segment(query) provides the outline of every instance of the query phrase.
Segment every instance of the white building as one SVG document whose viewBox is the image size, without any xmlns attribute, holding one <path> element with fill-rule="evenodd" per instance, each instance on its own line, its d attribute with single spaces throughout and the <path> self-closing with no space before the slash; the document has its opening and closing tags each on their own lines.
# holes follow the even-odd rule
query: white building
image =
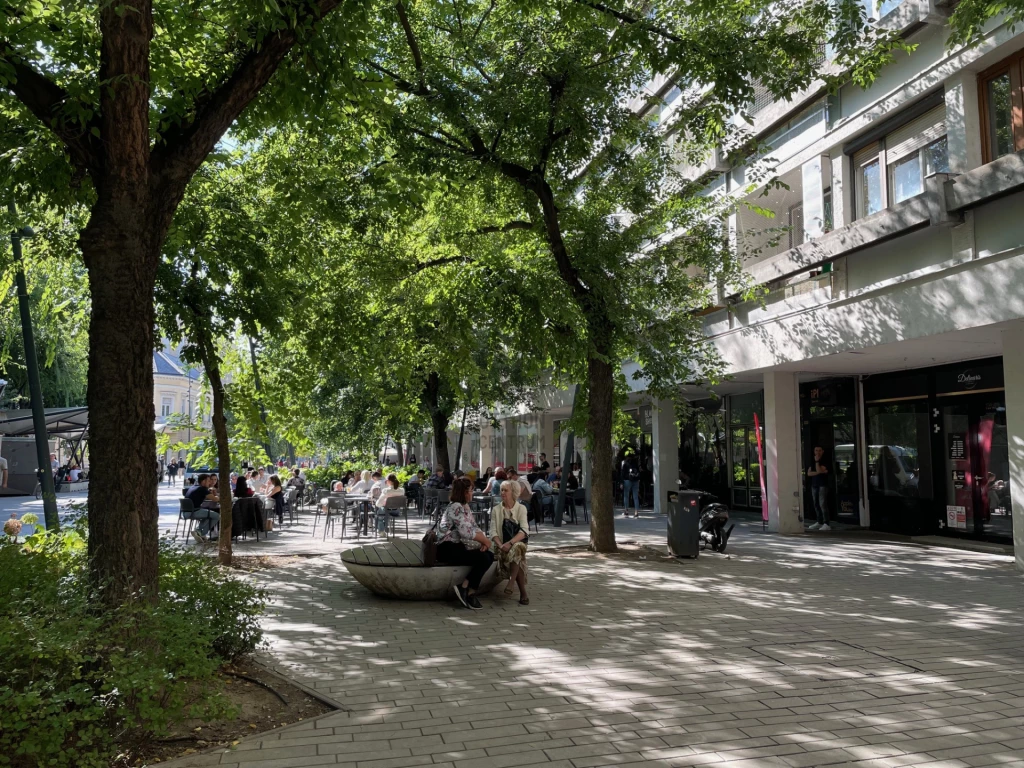
<svg viewBox="0 0 1024 768">
<path fill-rule="evenodd" d="M 171 446 L 180 443 L 185 443 L 208 431 L 210 424 L 210 401 L 208 389 L 202 379 L 202 370 L 190 367 L 180 359 L 171 346 L 165 342 L 163 349 L 153 351 L 155 429 L 169 437 Z M 168 448 L 157 458 L 166 464 L 172 459 L 185 458 L 185 451 Z M 200 430 L 179 427 L 188 420 L 198 426 Z"/>
<path fill-rule="evenodd" d="M 880 24 L 899 29 L 917 48 L 883 69 L 869 90 L 850 85 L 831 97 L 814 86 L 789 102 L 756 104 L 754 131 L 770 140 L 786 190 L 775 190 L 756 204 L 774 209 L 775 222 L 745 212 L 732 220 L 739 244 L 755 244 L 765 226 L 789 225 L 789 235 L 746 265 L 755 282 L 768 288 L 766 303 L 744 303 L 726 286 L 717 309 L 705 316 L 705 328 L 735 379 L 718 389 L 721 401 L 693 386 L 680 386 L 680 395 L 699 407 L 699 415 L 679 431 L 669 402 L 645 406 L 642 392 L 634 394 L 652 500 L 657 511 L 682 470 L 692 483 L 725 494 L 734 508 L 759 509 L 766 498 L 770 529 L 784 533 L 800 532 L 815 519 L 805 472 L 817 444 L 826 451 L 829 520 L 833 527 L 859 527 L 910 535 L 943 535 L 1017 542 L 1018 563 L 1024 569 L 1024 214 L 1024 34 L 994 21 L 980 46 L 946 50 L 948 8 L 937 0 L 882 2 Z M 542 451 L 558 459 L 557 422 L 570 412 L 567 393 L 555 393 L 550 407 L 466 440 L 464 465 L 525 464 Z M 727 190 L 743 189 L 745 168 L 722 166 L 712 183 Z M 672 100 L 668 83 L 657 94 Z"/>
</svg>

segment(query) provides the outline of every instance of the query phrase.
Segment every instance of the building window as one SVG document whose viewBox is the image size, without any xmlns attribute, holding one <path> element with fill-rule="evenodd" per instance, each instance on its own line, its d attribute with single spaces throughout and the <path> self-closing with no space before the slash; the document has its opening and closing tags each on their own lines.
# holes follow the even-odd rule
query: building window
<svg viewBox="0 0 1024 768">
<path fill-rule="evenodd" d="M 171 415 L 173 407 L 173 398 L 169 396 L 162 396 L 161 403 L 161 417 L 167 417 Z"/>
<path fill-rule="evenodd" d="M 1024 97 L 1022 93 L 1022 70 L 1024 66 L 1024 50 L 1006 59 L 983 73 L 979 77 L 979 91 L 982 103 L 981 108 L 984 163 L 990 162 L 998 158 L 1024 149 Z"/>
<path fill-rule="evenodd" d="M 866 146 L 853 155 L 855 179 L 857 218 L 863 218 L 924 192 L 924 180 L 935 173 L 948 173 L 949 169 L 944 105 L 939 105 L 886 135 L 884 139 Z"/>
</svg>

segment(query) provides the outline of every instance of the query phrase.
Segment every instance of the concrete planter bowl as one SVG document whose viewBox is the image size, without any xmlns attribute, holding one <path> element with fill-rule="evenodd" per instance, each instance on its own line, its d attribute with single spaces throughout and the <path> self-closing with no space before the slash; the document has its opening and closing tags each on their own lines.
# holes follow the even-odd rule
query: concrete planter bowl
<svg viewBox="0 0 1024 768">
<path fill-rule="evenodd" d="M 452 586 L 463 583 L 469 572 L 469 566 L 439 564 L 429 567 L 423 565 L 418 541 L 413 549 L 412 542 L 404 541 L 359 547 L 343 552 L 341 558 L 346 568 L 358 582 L 375 594 L 405 600 L 442 600 L 454 597 Z M 496 565 L 492 565 L 483 578 L 478 593 L 483 594 L 489 592 L 498 582 Z"/>
</svg>

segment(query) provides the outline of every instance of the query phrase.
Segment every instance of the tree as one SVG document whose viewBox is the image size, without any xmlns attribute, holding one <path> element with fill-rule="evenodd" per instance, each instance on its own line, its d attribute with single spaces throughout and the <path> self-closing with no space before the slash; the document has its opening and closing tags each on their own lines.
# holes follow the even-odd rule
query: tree
<svg viewBox="0 0 1024 768">
<path fill-rule="evenodd" d="M 245 163 L 243 157 L 224 156 L 200 169 L 177 212 L 164 246 L 164 254 L 158 273 L 156 292 L 159 325 L 172 342 L 183 345 L 180 352 L 185 361 L 201 365 L 210 385 L 212 400 L 211 419 L 214 431 L 221 503 L 219 550 L 220 562 L 229 566 L 232 554 L 232 522 L 231 449 L 228 428 L 223 350 L 240 331 L 243 336 L 255 334 L 261 326 L 273 328 L 279 325 L 278 308 L 283 298 L 272 276 L 282 268 L 261 216 L 265 211 L 259 168 Z"/>
<path fill-rule="evenodd" d="M 680 159 L 694 162 L 727 134 L 729 117 L 744 112 L 759 86 L 779 99 L 794 93 L 820 77 L 825 43 L 862 79 L 889 55 L 884 40 L 864 33 L 864 15 L 857 0 L 808 0 L 790 5 L 764 0 L 741 3 L 667 2 L 564 0 L 537 5 L 481 3 L 469 0 L 409 6 L 399 0 L 374 25 L 380 41 L 360 63 L 365 80 L 375 79 L 395 92 L 391 108 L 380 110 L 408 163 L 485 186 L 501 206 L 490 211 L 492 236 L 510 242 L 541 242 L 576 322 L 570 326 L 581 342 L 556 359 L 555 379 L 587 382 L 583 394 L 594 465 L 591 546 L 601 552 L 615 549 L 610 475 L 612 418 L 620 360 L 634 359 L 650 392 L 667 394 L 682 380 L 714 377 L 718 368 L 693 312 L 712 303 L 708 283 L 737 267 L 724 239 L 721 209 L 674 171 Z M 643 89 L 654 73 L 663 73 L 683 91 L 676 113 L 681 140 L 671 149 L 658 125 L 635 108 L 659 103 Z"/>
<path fill-rule="evenodd" d="M 949 19 L 951 33 L 947 41 L 948 48 L 978 44 L 984 36 L 985 26 L 991 19 L 1001 16 L 1004 23 L 1014 29 L 1024 21 L 1024 0 L 960 0 Z"/>
<path fill-rule="evenodd" d="M 151 356 L 155 323 L 153 293 L 162 246 L 189 181 L 221 139 L 274 78 L 277 90 L 260 111 L 271 119 L 317 90 L 303 72 L 305 61 L 342 61 L 349 43 L 359 35 L 363 20 L 356 6 L 337 12 L 342 0 L 278 0 L 274 2 L 174 3 L 155 8 L 151 0 L 92 1 L 75 4 L 34 2 L 6 4 L 0 10 L 0 92 L 8 94 L 0 104 L 1 122 L 14 122 L 23 135 L 42 138 L 31 151 L 38 163 L 22 162 L 15 189 L 23 204 L 35 193 L 87 204 L 90 216 L 78 239 L 89 275 L 91 302 L 88 399 L 91 409 L 92 481 L 107 491 L 89 499 L 89 553 L 93 576 L 109 602 L 121 602 L 139 589 L 155 600 L 157 581 L 157 505 L 151 470 L 154 451 Z M 319 66 L 315 78 L 343 77 L 344 66 Z M 302 57 L 291 55 L 301 43 Z"/>
</svg>

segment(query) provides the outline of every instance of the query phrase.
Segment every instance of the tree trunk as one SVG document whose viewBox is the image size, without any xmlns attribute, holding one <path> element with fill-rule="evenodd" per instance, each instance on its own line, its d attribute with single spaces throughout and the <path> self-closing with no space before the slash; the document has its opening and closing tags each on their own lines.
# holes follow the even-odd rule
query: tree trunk
<svg viewBox="0 0 1024 768">
<path fill-rule="evenodd" d="M 121 604 L 140 591 L 147 600 L 158 599 L 158 510 L 156 485 L 151 481 L 155 447 L 152 359 L 155 318 L 153 298 L 159 247 L 144 230 L 146 218 L 137 201 L 113 200 L 106 196 L 96 203 L 80 243 L 89 273 L 91 308 L 89 335 L 88 401 L 90 412 L 90 473 L 92 486 L 103 491 L 88 494 L 88 551 L 92 576 L 108 605 Z"/>
<path fill-rule="evenodd" d="M 447 429 L 450 419 L 450 414 L 437 409 L 431 409 L 431 418 L 435 456 L 435 471 L 438 466 L 442 467 L 446 473 L 452 472 L 447 439 Z"/>
<path fill-rule="evenodd" d="M 613 552 L 617 550 L 614 527 L 614 501 L 612 483 L 612 429 L 614 402 L 614 378 L 612 365 L 592 353 L 588 359 L 589 406 L 588 427 L 592 442 L 591 517 L 591 549 L 598 552 Z"/>
<path fill-rule="evenodd" d="M 396 438 L 396 453 L 397 451 L 396 464 L 398 466 L 405 466 L 405 453 L 403 449 L 403 443 L 400 438 Z"/>
<path fill-rule="evenodd" d="M 456 456 L 456 468 L 461 470 L 461 461 L 465 430 L 466 420 L 468 410 L 468 406 L 464 406 L 459 436 L 457 443 Z"/>
<path fill-rule="evenodd" d="M 211 338 L 194 340 L 199 348 L 204 368 L 212 390 L 212 420 L 218 457 L 218 489 L 220 504 L 219 560 L 222 565 L 230 565 L 232 556 L 232 516 L 233 489 L 230 482 L 231 464 L 230 448 L 224 406 L 224 391 L 222 378 L 219 369 L 219 361 Z"/>
</svg>

